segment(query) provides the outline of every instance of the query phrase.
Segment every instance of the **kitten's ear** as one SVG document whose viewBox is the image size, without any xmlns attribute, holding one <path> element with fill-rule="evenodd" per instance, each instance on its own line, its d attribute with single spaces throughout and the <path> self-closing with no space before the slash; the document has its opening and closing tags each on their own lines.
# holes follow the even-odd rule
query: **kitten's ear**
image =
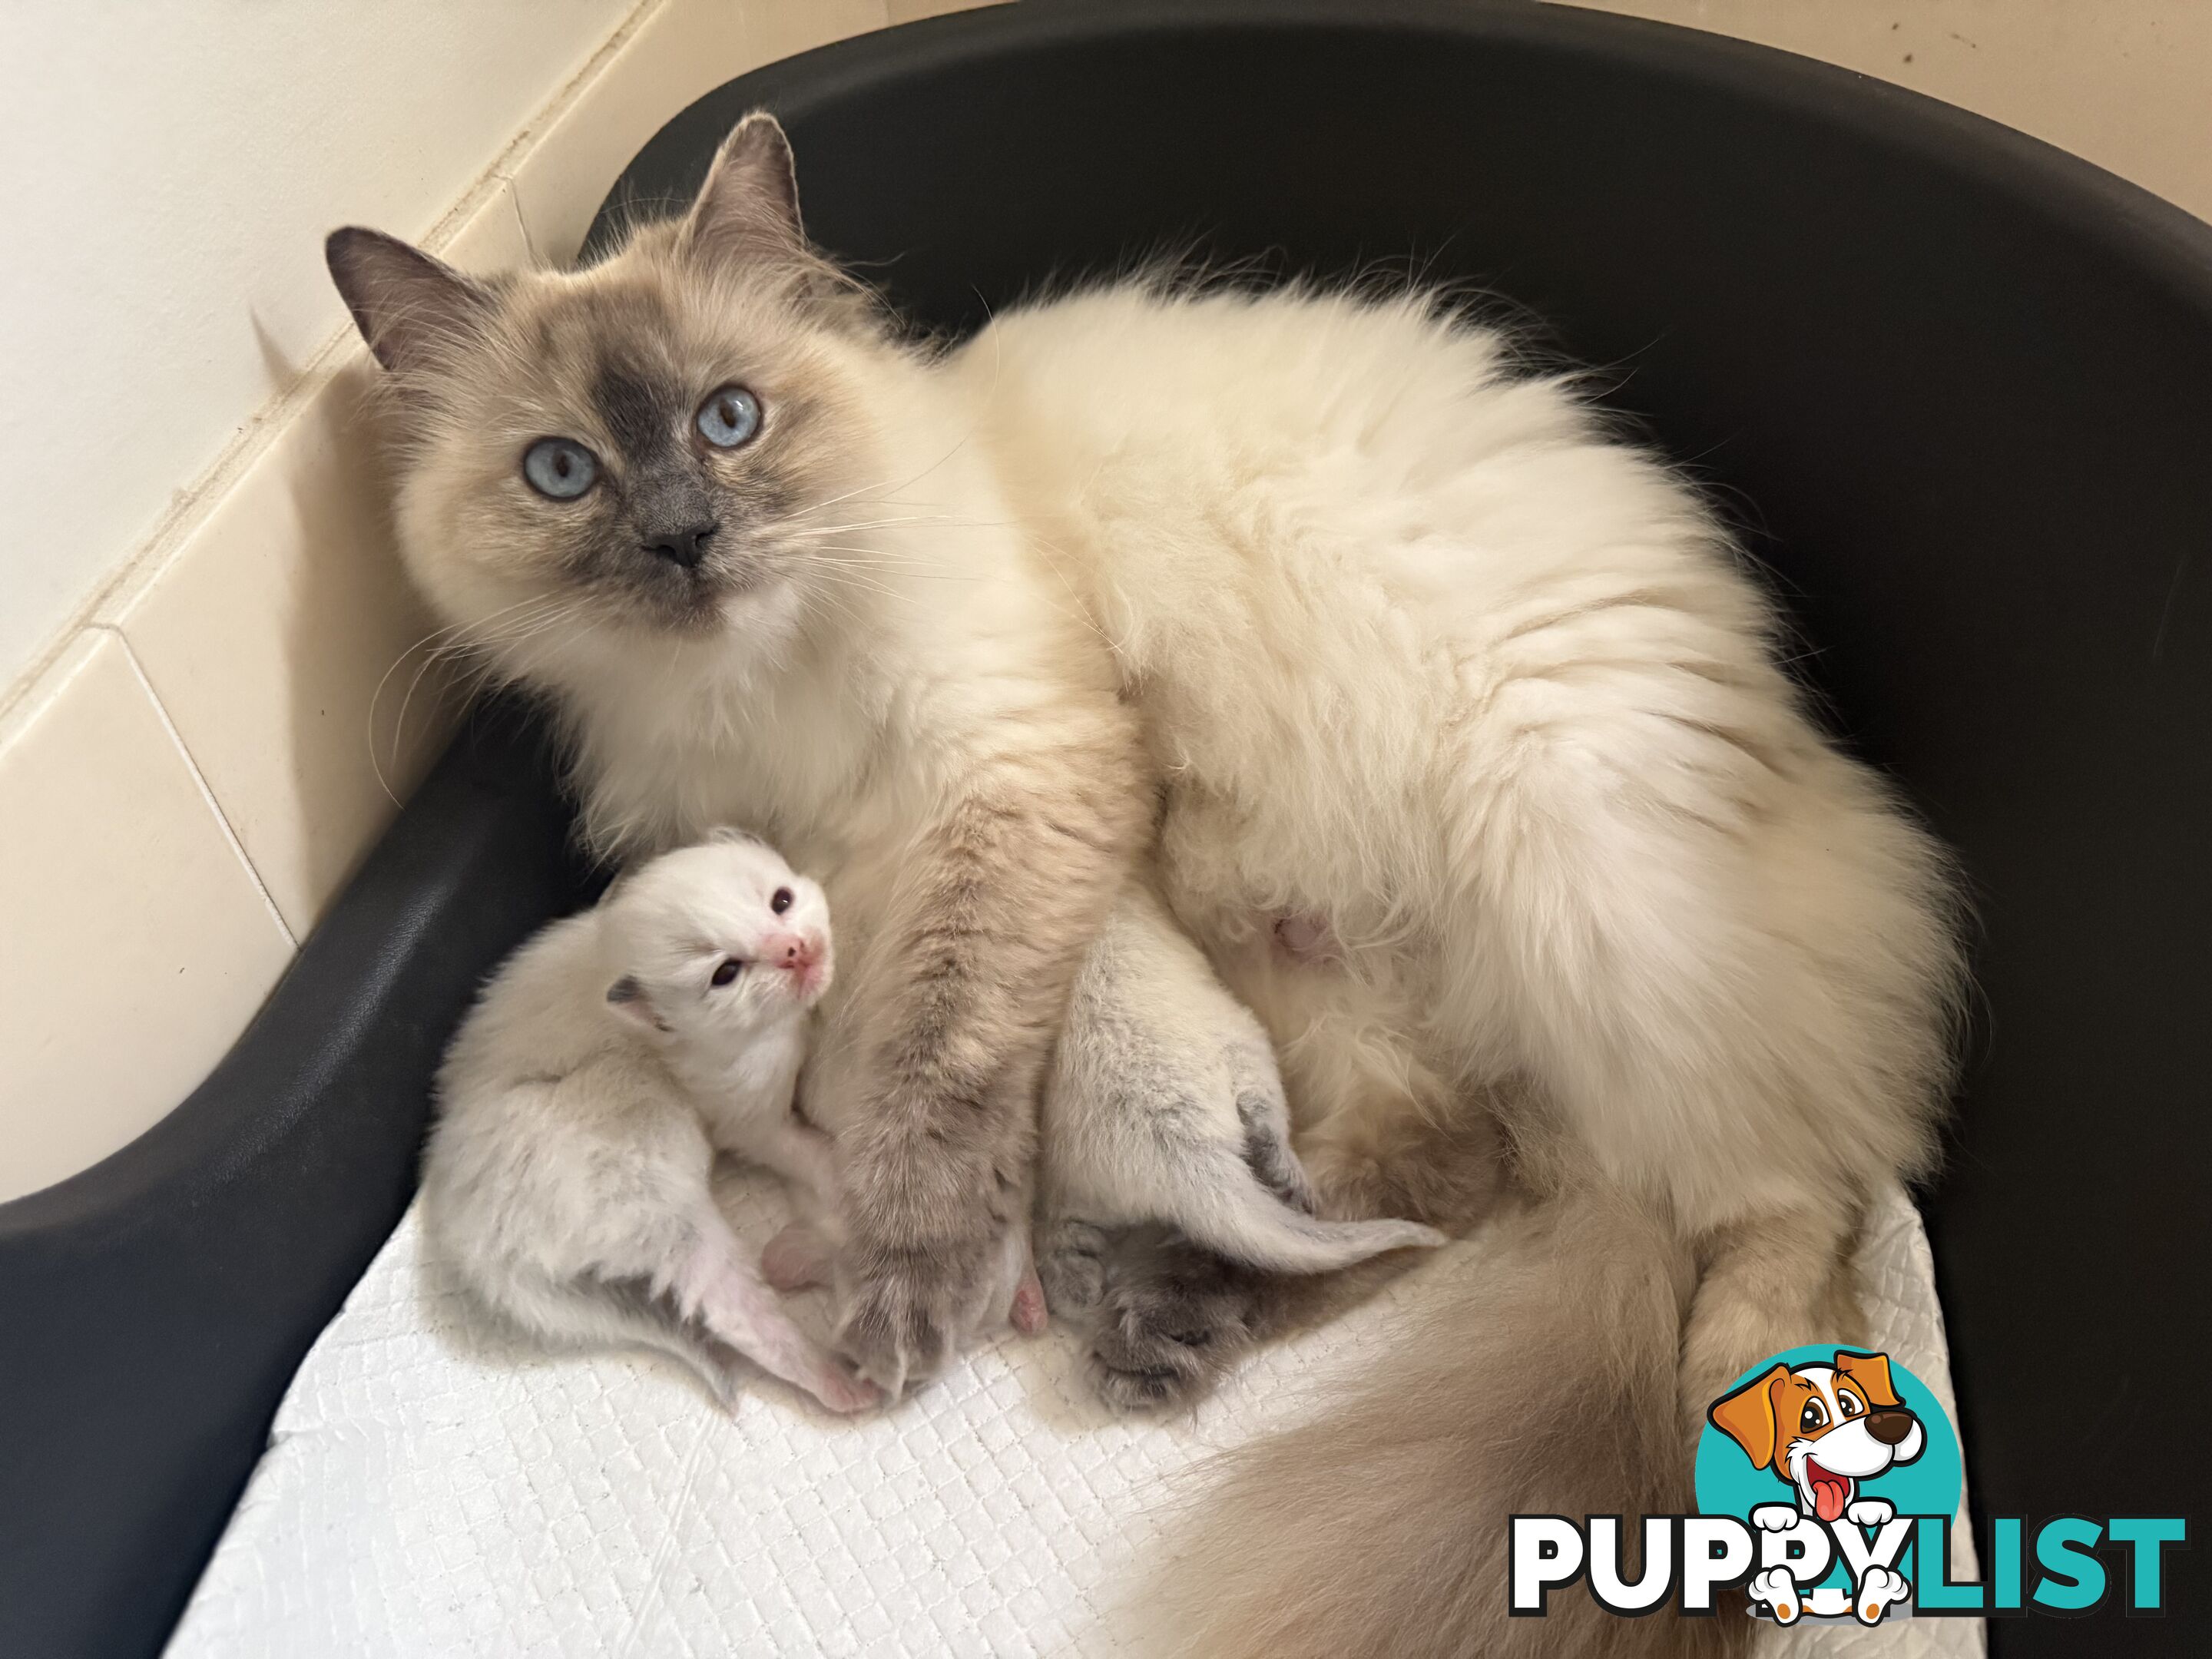
<svg viewBox="0 0 2212 1659">
<path fill-rule="evenodd" d="M 635 975 L 625 975 L 614 981 L 606 993 L 606 1002 L 618 1013 L 653 1030 L 665 1031 L 668 1028 L 658 1015 Z"/>
<path fill-rule="evenodd" d="M 325 253 L 331 274 L 370 350 L 388 371 L 404 372 L 434 366 L 480 332 L 496 308 L 492 291 L 387 234 L 349 226 L 334 232 L 326 239 Z"/>
<path fill-rule="evenodd" d="M 793 154 L 780 122 L 763 110 L 745 116 L 723 142 L 682 228 L 681 245 L 686 253 L 710 264 L 792 258 L 806 252 L 806 242 L 800 222 Z"/>
</svg>

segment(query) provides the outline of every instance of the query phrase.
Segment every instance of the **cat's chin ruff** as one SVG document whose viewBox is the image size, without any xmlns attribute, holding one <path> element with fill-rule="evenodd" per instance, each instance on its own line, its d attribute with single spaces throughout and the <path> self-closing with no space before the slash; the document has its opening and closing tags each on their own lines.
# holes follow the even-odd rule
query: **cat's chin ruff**
<svg viewBox="0 0 2212 1659">
<path fill-rule="evenodd" d="M 888 747 L 899 749 L 913 784 L 906 811 L 935 790 L 933 767 L 949 771 L 1002 706 L 992 692 L 1048 693 L 1036 655 L 1080 656 L 1070 607 L 1038 591 L 989 475 L 968 442 L 973 422 L 905 350 L 846 342 L 841 368 L 870 417 L 842 487 L 765 536 L 787 556 L 769 576 L 724 599 L 721 626 L 704 633 L 582 619 L 503 645 L 498 616 L 511 599 L 486 603 L 479 578 L 451 564 L 425 581 L 448 615 L 481 615 L 495 672 L 550 692 L 571 744 L 589 844 L 604 854 L 623 859 L 687 842 L 720 823 L 739 822 L 777 834 L 818 867 L 869 831 L 862 779 Z"/>
</svg>

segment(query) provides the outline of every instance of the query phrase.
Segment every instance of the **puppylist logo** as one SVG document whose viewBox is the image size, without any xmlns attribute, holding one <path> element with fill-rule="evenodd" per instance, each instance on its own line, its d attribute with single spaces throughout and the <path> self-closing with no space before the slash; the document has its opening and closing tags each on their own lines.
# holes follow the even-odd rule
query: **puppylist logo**
<svg viewBox="0 0 2212 1659">
<path fill-rule="evenodd" d="M 1911 1616 L 2086 1615 L 2116 1601 L 2131 1614 L 2163 1613 L 2165 1547 L 2187 1542 L 2182 1517 L 2056 1517 L 2030 1529 L 2021 1517 L 1994 1518 L 1987 1552 L 1988 1582 L 1952 1578 L 1951 1530 L 1962 1487 L 1958 1439 L 1940 1403 L 1909 1370 L 1881 1353 L 1805 1346 L 1779 1354 L 1711 1403 L 1695 1464 L 1698 1515 L 1641 1517 L 1638 1577 L 1628 1580 L 1622 1516 L 1514 1516 L 1510 1525 L 1510 1613 L 1543 1617 L 1549 1592 L 1583 1579 L 1599 1606 L 1622 1617 L 1646 1614 L 1670 1604 L 1686 1615 L 1712 1614 L 1721 1591 L 1743 1586 L 1753 1615 L 1780 1625 L 1846 1620 L 1869 1627 Z M 2100 1545 L 2121 1553 L 2109 1563 Z"/>
</svg>

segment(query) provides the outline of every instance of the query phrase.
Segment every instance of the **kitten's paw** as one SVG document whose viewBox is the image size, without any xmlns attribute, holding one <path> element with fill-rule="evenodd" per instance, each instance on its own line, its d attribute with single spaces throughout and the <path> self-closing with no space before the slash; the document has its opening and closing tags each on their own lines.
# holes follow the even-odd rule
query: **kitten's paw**
<svg viewBox="0 0 2212 1659">
<path fill-rule="evenodd" d="M 887 1397 L 884 1391 L 871 1382 L 848 1375 L 834 1362 L 826 1362 L 806 1382 L 807 1390 L 829 1410 L 842 1414 L 853 1414 L 882 1407 Z"/>
<path fill-rule="evenodd" d="M 830 1283 L 834 1267 L 834 1253 L 828 1241 L 809 1224 L 794 1221 L 778 1232 L 763 1249 L 759 1268 L 765 1281 L 778 1292 L 793 1293 Z"/>
<path fill-rule="evenodd" d="M 1176 1235 L 1133 1236 L 1117 1254 L 1091 1344 L 1090 1366 L 1094 1387 L 1107 1404 L 1128 1412 L 1193 1405 L 1212 1389 L 1263 1331 L 1272 1299 L 1267 1276 L 1203 1250 Z"/>
<path fill-rule="evenodd" d="M 1042 1333 L 1048 1324 L 1049 1312 L 1039 1272 L 1034 1266 L 1024 1271 L 1016 1288 L 1009 1313 L 1009 1322 L 1018 1334 L 1030 1337 Z"/>
<path fill-rule="evenodd" d="M 1085 1315 L 1095 1310 L 1104 1295 L 1107 1274 L 1104 1261 L 1097 1255 L 1066 1253 L 1042 1258 L 1037 1267 L 1046 1302 L 1052 1312 L 1071 1317 Z"/>
<path fill-rule="evenodd" d="M 1307 1215 L 1317 1214 L 1319 1201 L 1305 1170 L 1290 1144 L 1288 1118 L 1279 1090 L 1255 1086 L 1242 1090 L 1236 1097 L 1236 1109 L 1244 1136 L 1243 1158 L 1256 1179 L 1285 1205 Z"/>
</svg>

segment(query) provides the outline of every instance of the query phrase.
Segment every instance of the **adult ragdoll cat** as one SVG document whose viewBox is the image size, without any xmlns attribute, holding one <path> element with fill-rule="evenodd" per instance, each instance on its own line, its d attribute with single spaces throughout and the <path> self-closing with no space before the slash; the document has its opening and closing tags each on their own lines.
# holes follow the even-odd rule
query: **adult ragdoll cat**
<svg viewBox="0 0 2212 1659">
<path fill-rule="evenodd" d="M 914 345 L 805 242 L 784 135 L 759 115 L 730 136 L 693 208 L 586 270 L 474 282 L 372 232 L 334 236 L 331 269 L 397 393 L 405 444 L 397 514 L 407 562 L 436 606 L 501 674 L 550 692 L 570 732 L 589 834 L 603 849 L 641 851 L 746 822 L 825 878 L 849 964 L 806 1089 L 836 1143 L 853 1234 L 840 1261 L 846 1351 L 889 1387 L 936 1363 L 1025 1191 L 1034 1100 L 1077 963 L 1129 866 L 1147 854 L 1175 914 L 1278 1041 L 1304 1158 L 1328 1212 L 1463 1223 L 1469 1161 L 1510 1171 L 1492 1268 L 1382 1360 L 1357 1397 L 1235 1465 L 1178 1555 L 1188 1650 L 1208 1656 L 1572 1652 L 1727 1647 L 1749 1620 L 1615 1620 L 1566 1595 L 1545 1620 L 1506 1618 L 1504 1528 L 1513 1512 L 1667 1514 L 1688 1508 L 1689 1428 L 1741 1368 L 1787 1345 L 1854 1334 L 1846 1252 L 1867 1192 L 1927 1163 L 1959 974 L 1941 859 L 1875 776 L 1826 741 L 1775 662 L 1772 615 L 1712 519 L 1662 466 L 1611 439 L 1565 382 L 1519 373 L 1505 344 L 1429 299 L 1113 286 L 1010 313 L 957 350 Z M 1153 1395 L 1188 1394 L 1267 1316 L 1267 1285 L 1188 1254 L 1132 1276 L 1115 1363 Z"/>
</svg>

